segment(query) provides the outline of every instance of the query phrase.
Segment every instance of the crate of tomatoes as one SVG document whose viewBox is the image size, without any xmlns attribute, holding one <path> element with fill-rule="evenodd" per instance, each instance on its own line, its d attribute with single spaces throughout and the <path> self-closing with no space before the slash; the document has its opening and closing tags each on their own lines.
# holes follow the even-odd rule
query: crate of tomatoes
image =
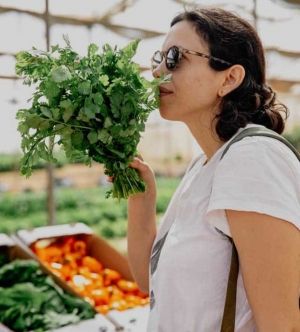
<svg viewBox="0 0 300 332">
<path fill-rule="evenodd" d="M 54 277 L 59 278 L 63 288 L 80 296 L 95 307 L 97 312 L 106 315 L 112 310 L 122 311 L 140 306 L 145 306 L 149 304 L 149 295 L 141 292 L 132 277 L 128 263 L 127 258 L 116 250 L 107 242 L 102 238 L 94 233 L 89 227 L 81 223 L 41 227 L 30 230 L 22 230 L 17 233 L 18 238 L 31 250 L 32 256 L 39 260 L 49 271 Z"/>
</svg>

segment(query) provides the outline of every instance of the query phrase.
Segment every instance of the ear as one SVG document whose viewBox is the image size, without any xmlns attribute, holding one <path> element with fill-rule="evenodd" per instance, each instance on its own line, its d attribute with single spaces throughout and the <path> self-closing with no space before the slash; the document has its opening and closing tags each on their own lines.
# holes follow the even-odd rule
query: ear
<svg viewBox="0 0 300 332">
<path fill-rule="evenodd" d="M 240 86 L 241 82 L 242 83 L 245 76 L 245 70 L 243 66 L 239 65 L 234 65 L 224 71 L 224 77 L 223 82 L 218 92 L 218 97 L 223 97 Z"/>
</svg>

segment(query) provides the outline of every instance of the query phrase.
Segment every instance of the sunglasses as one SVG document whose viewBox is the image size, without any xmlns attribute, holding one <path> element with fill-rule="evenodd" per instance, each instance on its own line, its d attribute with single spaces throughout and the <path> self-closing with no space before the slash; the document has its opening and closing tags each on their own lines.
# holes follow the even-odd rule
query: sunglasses
<svg viewBox="0 0 300 332">
<path fill-rule="evenodd" d="M 164 58 L 165 58 L 165 62 L 166 68 L 170 71 L 172 71 L 176 69 L 179 64 L 180 60 L 182 59 L 183 53 L 186 53 L 198 56 L 216 61 L 231 66 L 232 64 L 224 60 L 208 55 L 198 52 L 185 49 L 181 47 L 176 46 L 172 46 L 169 50 L 164 52 L 158 51 L 155 52 L 151 60 L 151 64 L 152 70 L 153 71 L 162 63 Z"/>
</svg>

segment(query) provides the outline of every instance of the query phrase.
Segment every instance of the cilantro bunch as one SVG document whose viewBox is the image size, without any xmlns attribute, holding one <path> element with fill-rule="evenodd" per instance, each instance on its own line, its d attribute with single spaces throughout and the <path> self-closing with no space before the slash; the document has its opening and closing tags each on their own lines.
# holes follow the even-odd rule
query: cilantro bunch
<svg viewBox="0 0 300 332">
<path fill-rule="evenodd" d="M 29 178 L 32 173 L 32 168 L 40 158 L 53 163 L 58 162 L 53 153 L 55 145 L 60 145 L 69 161 L 73 162 L 78 159 L 83 159 L 86 165 L 91 165 L 92 160 L 104 164 L 106 175 L 114 177 L 112 189 L 107 192 L 107 197 L 122 199 L 146 190 L 145 185 L 138 175 L 136 171 L 129 166 L 130 161 L 138 154 L 137 147 L 150 112 L 158 107 L 158 85 L 169 78 L 161 77 L 150 82 L 141 76 L 138 64 L 132 61 L 137 49 L 139 40 L 135 40 L 122 49 L 113 48 L 107 44 L 102 47 L 102 53 L 97 53 L 99 49 L 95 44 L 88 45 L 87 56 L 80 57 L 72 48 L 68 37 L 64 36 L 66 47 L 61 48 L 57 45 L 51 47 L 51 52 L 43 52 L 38 50 L 19 52 L 15 68 L 16 74 L 22 76 L 26 85 L 36 84 L 36 90 L 32 95 L 30 108 L 18 110 L 16 117 L 19 121 L 18 128 L 22 138 L 21 146 L 23 153 L 21 161 L 21 174 Z"/>
</svg>

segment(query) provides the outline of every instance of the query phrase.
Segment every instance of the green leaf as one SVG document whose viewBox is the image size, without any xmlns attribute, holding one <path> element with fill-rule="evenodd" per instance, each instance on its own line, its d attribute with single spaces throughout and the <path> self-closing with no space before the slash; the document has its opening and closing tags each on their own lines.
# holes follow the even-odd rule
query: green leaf
<svg viewBox="0 0 300 332">
<path fill-rule="evenodd" d="M 75 148 L 79 148 L 80 149 L 82 145 L 83 141 L 83 133 L 79 131 L 74 131 L 71 135 L 71 140 L 72 144 Z"/>
<path fill-rule="evenodd" d="M 119 133 L 120 136 L 123 137 L 128 137 L 132 136 L 135 132 L 135 129 L 130 130 L 128 129 L 126 130 L 121 130 Z"/>
<path fill-rule="evenodd" d="M 18 125 L 18 129 L 17 129 L 20 133 L 25 134 L 27 134 L 29 131 L 29 126 L 24 122 L 20 122 Z"/>
<path fill-rule="evenodd" d="M 38 129 L 41 131 L 45 131 L 51 127 L 51 125 L 50 120 L 44 120 L 40 122 Z"/>
<path fill-rule="evenodd" d="M 134 113 L 136 110 L 136 109 L 132 104 L 127 102 L 122 108 L 121 111 L 121 116 L 123 116 L 127 118 L 133 113 L 134 115 Z"/>
<path fill-rule="evenodd" d="M 51 110 L 47 107 L 42 106 L 40 109 L 43 115 L 44 114 L 46 117 L 51 118 L 52 118 L 52 114 Z"/>
<path fill-rule="evenodd" d="M 70 99 L 65 99 L 67 100 L 62 100 L 60 103 L 60 105 L 61 107 L 66 109 L 71 107 L 72 105 L 72 103 Z"/>
<path fill-rule="evenodd" d="M 108 117 L 105 119 L 104 126 L 104 128 L 110 128 L 108 127 L 112 126 L 112 124 L 113 124 L 111 119 Z"/>
<path fill-rule="evenodd" d="M 72 78 L 72 76 L 68 68 L 64 65 L 61 66 L 57 68 L 52 69 L 50 72 L 51 75 L 53 80 L 58 83 L 68 80 Z"/>
<path fill-rule="evenodd" d="M 67 47 L 71 49 L 71 44 L 70 43 L 69 36 L 67 34 L 63 34 L 63 38 L 67 46 Z"/>
<path fill-rule="evenodd" d="M 110 137 L 110 135 L 107 130 L 103 129 L 99 131 L 98 134 L 98 139 L 104 143 L 105 144 L 107 144 Z"/>
<path fill-rule="evenodd" d="M 26 137 L 24 135 L 21 142 L 21 147 L 22 151 L 25 151 L 29 149 L 31 141 Z"/>
<path fill-rule="evenodd" d="M 78 89 L 79 93 L 84 94 L 82 95 L 87 95 L 89 94 L 91 89 L 91 85 L 90 82 L 86 81 L 84 82 L 83 82 L 78 85 Z"/>
<path fill-rule="evenodd" d="M 103 97 L 101 93 L 98 92 L 94 94 L 93 93 L 92 97 L 95 103 L 99 105 L 101 105 L 103 102 Z"/>
<path fill-rule="evenodd" d="M 42 119 L 41 118 L 41 117 L 35 114 L 31 115 L 29 115 L 26 120 L 27 125 L 31 128 L 35 129 L 39 127 L 40 122 L 44 120 Z"/>
<path fill-rule="evenodd" d="M 90 132 L 87 137 L 88 137 L 89 140 L 91 144 L 93 144 L 97 142 L 98 140 L 98 135 L 96 131 L 94 130 Z"/>
<path fill-rule="evenodd" d="M 51 108 L 52 116 L 53 114 L 53 119 L 55 120 L 59 119 L 60 115 L 60 109 L 58 108 Z"/>
<path fill-rule="evenodd" d="M 109 77 L 106 75 L 101 75 L 99 78 L 99 80 L 102 84 L 104 86 L 108 86 L 109 84 Z"/>
<path fill-rule="evenodd" d="M 54 82 L 46 82 L 45 85 L 45 96 L 49 99 L 51 99 L 59 95 L 60 91 L 60 89 L 56 83 Z"/>
<path fill-rule="evenodd" d="M 110 151 L 118 156 L 123 159 L 125 158 L 125 154 L 124 153 L 117 150 L 113 148 L 110 148 Z"/>
<path fill-rule="evenodd" d="M 73 114 L 73 110 L 70 108 L 63 111 L 63 119 L 65 123 L 68 122 L 68 121 L 71 117 Z"/>
<path fill-rule="evenodd" d="M 59 45 L 58 44 L 54 46 L 51 46 L 51 51 L 52 53 L 56 52 L 59 48 Z"/>
<path fill-rule="evenodd" d="M 99 48 L 95 43 L 94 45 L 93 43 L 89 45 L 88 48 L 88 57 L 92 57 L 99 49 Z"/>
<path fill-rule="evenodd" d="M 91 106 L 93 105 L 88 105 L 90 106 L 86 106 L 83 108 L 83 112 L 85 116 L 89 119 L 94 119 L 95 117 L 95 109 Z"/>
<path fill-rule="evenodd" d="M 124 55 L 127 59 L 131 59 L 136 53 L 138 45 L 141 40 L 140 39 L 136 39 L 128 44 L 127 46 L 122 49 L 122 51 Z"/>
</svg>

